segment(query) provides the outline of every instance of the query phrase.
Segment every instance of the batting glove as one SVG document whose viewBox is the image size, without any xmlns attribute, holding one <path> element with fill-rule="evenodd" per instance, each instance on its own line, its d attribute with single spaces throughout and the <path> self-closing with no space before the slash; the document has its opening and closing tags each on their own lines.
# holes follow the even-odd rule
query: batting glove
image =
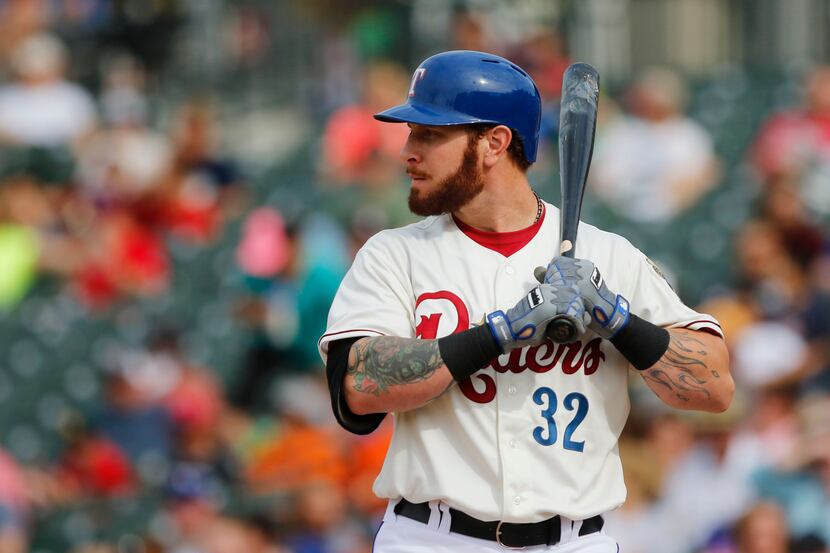
<svg viewBox="0 0 830 553">
<path fill-rule="evenodd" d="M 575 340 L 580 338 L 586 331 L 586 326 L 590 321 L 576 286 L 572 285 L 565 286 L 548 283 L 542 283 L 531 291 L 506 313 L 502 311 L 496 311 L 487 315 L 487 322 L 494 337 L 498 343 L 503 353 L 519 348 L 542 343 L 546 338 L 545 330 L 550 322 L 562 318 L 570 320 L 577 330 Z"/>
<path fill-rule="evenodd" d="M 629 302 L 621 295 L 612 293 L 607 287 L 601 274 L 594 264 L 588 260 L 557 256 L 551 262 L 546 269 L 542 267 L 536 268 L 535 275 L 540 281 L 566 287 L 575 288 L 584 305 L 586 311 L 590 318 L 588 328 L 601 337 L 610 340 L 623 328 L 628 324 L 630 317 Z"/>
</svg>

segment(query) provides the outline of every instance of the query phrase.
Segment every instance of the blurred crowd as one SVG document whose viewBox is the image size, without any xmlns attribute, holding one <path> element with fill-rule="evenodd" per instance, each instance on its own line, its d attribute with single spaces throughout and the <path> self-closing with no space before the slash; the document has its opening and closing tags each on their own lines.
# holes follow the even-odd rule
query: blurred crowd
<svg viewBox="0 0 830 553">
<path fill-rule="evenodd" d="M 174 8 L 133 20 L 107 2 L 71 2 L 0 2 L 0 314 L 8 326 L 44 282 L 56 283 L 62 296 L 90 319 L 116 317 L 124 306 L 156 303 L 181 293 L 176 251 L 207 251 L 229 242 L 231 254 L 220 267 L 234 286 L 207 294 L 230 296 L 232 308 L 213 315 L 245 331 L 246 347 L 228 378 L 190 357 L 182 343 L 185 329 L 158 319 L 141 344 L 110 348 L 97 360 L 103 385 L 91 407 L 61 413 L 59 456 L 31 463 L 0 448 L 0 552 L 51 551 L 43 529 L 52 516 L 71 514 L 63 537 L 75 553 L 130 551 L 177 553 L 368 553 L 385 505 L 370 492 L 391 435 L 390 422 L 368 437 L 351 436 L 334 424 L 316 345 L 334 293 L 357 248 L 377 230 L 412 222 L 398 154 L 408 132 L 404 126 L 378 124 L 371 114 L 401 101 L 409 85 L 409 70 L 398 60 L 359 55 L 354 42 L 335 40 L 325 54 L 359 68 L 349 92 L 333 86 L 321 123 L 309 182 L 284 197 L 250 182 L 222 136 L 221 99 L 195 95 L 167 108 L 168 117 L 157 117 L 153 100 L 179 14 Z M 688 113 L 690 90 L 680 74 L 662 66 L 643 71 L 602 100 L 589 194 L 618 218 L 651 229 L 665 229 L 730 183 L 732 163 L 750 171 L 757 197 L 732 240 L 733 268 L 696 308 L 717 316 L 725 331 L 739 392 L 728 413 L 716 416 L 667 410 L 632 376 L 632 415 L 621 442 L 629 501 L 609 516 L 608 529 L 626 553 L 820 553 L 830 549 L 830 70 L 820 66 L 805 76 L 801 96 L 767 114 L 739 160 L 723 160 L 707 127 Z M 486 50 L 510 57 L 532 74 L 544 98 L 543 143 L 537 171 L 555 171 L 559 97 L 563 72 L 570 62 L 562 37 L 549 27 L 537 28 L 515 42 L 495 41 L 494 22 L 481 12 L 457 11 L 450 25 L 447 47 Z M 118 531 L 112 530 L 124 505 L 135 505 L 142 521 Z M 337 63 L 320 82 L 337 83 Z M 157 38 L 152 48 L 137 38 L 143 34 Z"/>
</svg>

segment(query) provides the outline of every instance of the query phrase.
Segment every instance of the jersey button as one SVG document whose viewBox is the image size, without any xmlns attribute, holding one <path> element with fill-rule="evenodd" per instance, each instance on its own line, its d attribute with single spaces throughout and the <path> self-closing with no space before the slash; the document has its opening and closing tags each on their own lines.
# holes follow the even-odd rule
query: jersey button
<svg viewBox="0 0 830 553">
<path fill-rule="evenodd" d="M 507 266 L 505 269 L 505 273 L 508 275 L 513 275 L 515 271 L 515 269 L 511 266 Z"/>
<path fill-rule="evenodd" d="M 517 387 L 514 385 L 510 385 L 508 388 L 508 393 L 512 395 L 516 394 L 517 390 Z"/>
<path fill-rule="evenodd" d="M 510 447 L 515 449 L 517 447 L 517 443 L 515 439 L 511 439 L 509 442 L 509 445 Z"/>
<path fill-rule="evenodd" d="M 516 496 L 513 501 L 515 505 L 519 505 L 521 503 L 522 499 L 520 496 Z"/>
</svg>

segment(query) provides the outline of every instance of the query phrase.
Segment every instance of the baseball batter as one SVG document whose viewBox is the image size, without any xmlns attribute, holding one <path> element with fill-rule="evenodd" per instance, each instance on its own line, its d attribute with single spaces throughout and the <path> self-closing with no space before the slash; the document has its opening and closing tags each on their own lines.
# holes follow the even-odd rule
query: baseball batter
<svg viewBox="0 0 830 553">
<path fill-rule="evenodd" d="M 657 396 L 669 406 L 717 412 L 727 409 L 733 392 L 728 356 L 717 321 L 684 305 L 646 256 L 621 237 L 583 223 L 579 229 L 578 259 L 550 258 L 551 245 L 558 244 L 558 208 L 539 199 L 528 184 L 525 171 L 536 158 L 540 115 L 540 95 L 529 75 L 508 60 L 481 52 L 453 51 L 431 56 L 415 70 L 406 103 L 375 115 L 381 121 L 407 123 L 411 132 L 401 155 L 411 180 L 410 210 L 425 217 L 420 223 L 379 233 L 361 248 L 331 307 L 327 331 L 318 344 L 327 368 L 334 412 L 341 425 L 359 435 L 373 431 L 389 412 L 394 417 L 394 436 L 373 491 L 390 502 L 374 547 L 377 553 L 503 551 L 505 547 L 537 551 L 615 553 L 617 543 L 603 532 L 604 514 L 622 504 L 626 494 L 617 443 L 629 412 L 627 379 L 632 365 Z M 579 340 L 557 345 L 544 335 L 548 322 L 562 316 L 578 324 Z"/>
</svg>

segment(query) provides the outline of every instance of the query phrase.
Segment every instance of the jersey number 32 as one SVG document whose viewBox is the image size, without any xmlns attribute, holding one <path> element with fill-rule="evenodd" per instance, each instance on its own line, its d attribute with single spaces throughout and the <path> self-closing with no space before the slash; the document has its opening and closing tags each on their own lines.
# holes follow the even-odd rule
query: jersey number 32
<svg viewBox="0 0 830 553">
<path fill-rule="evenodd" d="M 533 402 L 545 408 L 540 412 L 546 423 L 546 427 L 538 426 L 533 430 L 533 437 L 540 445 L 547 446 L 553 445 L 557 442 L 558 436 L 557 424 L 553 418 L 558 406 L 558 399 L 556 393 L 549 387 L 540 387 L 533 394 Z M 573 436 L 579 426 L 586 417 L 589 406 L 587 396 L 577 392 L 572 392 L 564 397 L 563 405 L 566 410 L 575 412 L 571 420 L 565 428 L 562 444 L 564 449 L 579 452 L 584 450 L 585 441 L 573 441 Z"/>
</svg>

